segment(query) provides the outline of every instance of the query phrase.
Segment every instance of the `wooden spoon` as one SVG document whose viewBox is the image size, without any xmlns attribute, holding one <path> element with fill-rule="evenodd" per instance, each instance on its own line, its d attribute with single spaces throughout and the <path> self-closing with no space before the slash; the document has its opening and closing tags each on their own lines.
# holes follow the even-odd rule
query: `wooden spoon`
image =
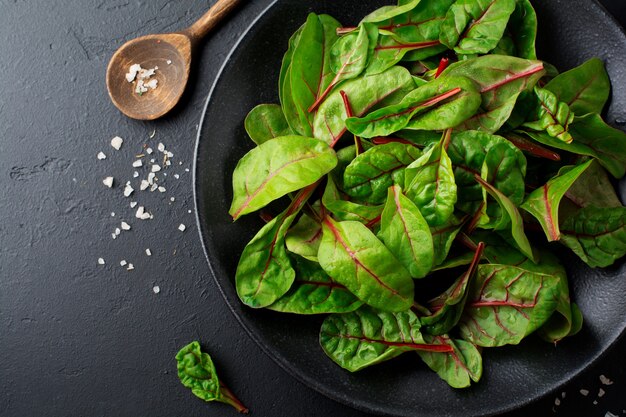
<svg viewBox="0 0 626 417">
<path fill-rule="evenodd" d="M 113 103 L 124 114 L 132 118 L 142 120 L 153 120 L 166 114 L 177 104 L 183 93 L 189 77 L 193 49 L 241 0 L 219 0 L 202 17 L 187 29 L 176 33 L 149 35 L 137 38 L 127 42 L 116 51 L 108 64 L 106 79 L 107 89 Z M 126 81 L 126 76 L 132 64 L 140 64 L 142 68 L 149 69 L 158 67 L 153 78 L 158 80 L 157 88 L 142 94 L 135 93 L 135 84 Z"/>
</svg>

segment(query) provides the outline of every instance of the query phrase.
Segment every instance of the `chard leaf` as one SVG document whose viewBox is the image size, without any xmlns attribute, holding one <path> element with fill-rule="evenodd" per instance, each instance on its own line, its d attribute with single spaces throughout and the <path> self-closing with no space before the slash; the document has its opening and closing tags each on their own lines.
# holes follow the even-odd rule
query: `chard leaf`
<svg viewBox="0 0 626 417">
<path fill-rule="evenodd" d="M 520 207 L 532 215 L 538 220 L 546 235 L 548 241 L 555 241 L 560 239 L 559 223 L 558 219 L 559 207 L 561 200 L 567 191 L 587 168 L 589 167 L 593 160 L 590 161 L 570 169 L 554 177 L 541 187 L 535 190 L 529 195 Z"/>
<path fill-rule="evenodd" d="M 327 216 L 323 222 L 323 235 L 318 254 L 319 263 L 325 272 L 364 302 L 373 307 L 386 311 L 396 312 L 406 310 L 413 304 L 413 295 L 414 285 L 409 273 L 398 262 L 394 256 L 363 223 L 352 221 L 336 222 Z"/>
<path fill-rule="evenodd" d="M 278 89 L 281 106 L 286 120 L 293 132 L 300 135 L 304 134 L 304 130 L 301 119 L 294 102 L 291 90 L 291 64 L 293 57 L 293 53 L 299 41 L 304 26 L 303 24 L 290 38 L 288 44 L 288 49 L 283 58 L 279 78 Z"/>
<path fill-rule="evenodd" d="M 515 0 L 457 0 L 449 9 L 441 26 L 440 41 L 458 54 L 485 54 L 494 49 L 502 37 L 510 17 L 516 6 Z"/>
<path fill-rule="evenodd" d="M 403 183 L 405 167 L 414 162 L 422 154 L 415 146 L 399 143 L 390 143 L 376 146 L 357 156 L 347 167 L 344 172 L 343 189 L 348 195 L 360 201 L 375 204 L 384 204 L 387 194 L 387 189 L 393 184 Z"/>
<path fill-rule="evenodd" d="M 337 283 L 323 271 L 318 264 L 296 256 L 292 261 L 296 274 L 295 280 L 289 291 L 279 299 L 268 307 L 268 309 L 285 313 L 306 314 L 347 313 L 355 310 L 363 304 L 342 285 Z"/>
<path fill-rule="evenodd" d="M 296 224 L 287 233 L 285 239 L 286 246 L 289 251 L 311 261 L 317 262 L 317 255 L 322 236 L 321 223 L 305 213 L 300 218 Z"/>
<path fill-rule="evenodd" d="M 404 96 L 416 87 L 408 70 L 401 67 L 392 67 L 386 71 L 376 75 L 360 77 L 343 82 L 340 88 L 349 98 L 353 116 L 359 117 L 371 110 L 399 102 Z M 329 144 L 336 143 L 346 131 L 345 121 L 348 117 L 340 91 L 332 91 L 320 106 L 314 118 L 314 127 L 315 137 Z"/>
<path fill-rule="evenodd" d="M 445 381 L 453 388 L 464 388 L 470 386 L 471 381 L 478 382 L 482 375 L 482 358 L 480 353 L 474 344 L 460 339 L 453 340 L 448 335 L 434 336 L 425 335 L 424 338 L 427 343 L 434 346 L 449 346 L 452 350 L 448 352 L 439 352 L 417 351 L 422 360 Z"/>
<path fill-rule="evenodd" d="M 476 174 L 475 178 L 485 190 L 488 193 L 493 197 L 502 209 L 502 216 L 497 222 L 482 226 L 486 228 L 493 228 L 496 230 L 503 230 L 510 224 L 512 236 L 519 250 L 530 259 L 534 259 L 533 251 L 527 238 L 524 232 L 523 220 L 515 205 L 507 197 L 494 187 Z"/>
<path fill-rule="evenodd" d="M 467 289 L 470 282 L 476 273 L 477 268 L 482 256 L 484 245 L 481 241 L 477 246 L 476 250 L 467 271 L 454 282 L 451 287 L 441 294 L 428 302 L 427 308 L 433 313 L 429 316 L 420 317 L 422 323 L 424 332 L 433 335 L 442 335 L 447 333 L 456 326 L 463 312 L 467 298 Z"/>
<path fill-rule="evenodd" d="M 507 26 L 507 30 L 510 34 L 515 50 L 514 55 L 522 58 L 535 60 L 537 59 L 535 47 L 537 31 L 537 17 L 534 8 L 529 0 L 517 0 L 515 9 L 510 18 Z"/>
<path fill-rule="evenodd" d="M 524 123 L 522 126 L 533 130 L 540 131 L 545 130 L 550 136 L 570 144 L 574 140 L 568 130 L 570 125 L 574 119 L 574 113 L 571 112 L 569 107 L 566 103 L 558 101 L 557 97 L 553 93 L 546 89 L 535 86 L 534 91 L 539 103 L 537 107 L 534 121 Z"/>
<path fill-rule="evenodd" d="M 499 55 L 487 55 L 476 58 L 458 62 L 451 65 L 442 73 L 441 77 L 448 76 L 464 76 L 471 79 L 478 84 L 482 95 L 482 101 L 481 110 L 456 128 L 459 130 L 480 130 L 490 133 L 494 133 L 502 127 L 511 114 L 520 93 L 533 87 L 544 74 L 544 67 L 542 61 L 528 60 L 514 57 Z"/>
<path fill-rule="evenodd" d="M 453 215 L 452 215 L 445 224 L 430 228 L 434 249 L 434 257 L 433 266 L 440 266 L 446 259 L 453 243 L 457 235 L 460 231 L 464 222 L 464 219 L 459 219 Z"/>
<path fill-rule="evenodd" d="M 554 93 L 559 101 L 564 102 L 569 106 L 572 112 L 580 115 L 584 115 L 590 113 L 601 113 L 609 97 L 610 89 L 610 81 L 603 62 L 597 58 L 592 58 L 580 66 L 556 76 L 544 88 Z"/>
<path fill-rule="evenodd" d="M 292 135 L 294 134 L 287 122 L 280 106 L 275 104 L 260 104 L 251 110 L 245 119 L 244 124 L 246 131 L 252 140 L 258 145 L 262 144 L 268 140 L 278 137 Z"/>
<path fill-rule="evenodd" d="M 479 346 L 494 347 L 510 344 L 517 344 L 526 336 L 544 324 L 552 314 L 557 305 L 559 277 L 532 272 L 515 266 L 489 264 L 479 266 L 476 278 L 471 285 L 467 302 L 459 327 L 463 339 L 467 340 Z"/>
<path fill-rule="evenodd" d="M 323 322 L 320 333 L 320 343 L 324 351 L 333 361 L 346 370 L 354 372 L 375 364 L 394 358 L 404 352 L 428 347 L 425 342 L 420 332 L 420 322 L 416 315 L 410 310 L 394 313 L 378 311 L 366 305 L 351 313 L 330 315 Z M 448 351 L 452 349 L 436 348 L 440 350 Z"/>
<path fill-rule="evenodd" d="M 235 221 L 242 215 L 258 210 L 273 201 L 291 192 L 305 187 L 315 182 L 334 168 L 337 163 L 337 158 L 335 152 L 323 142 L 315 139 L 297 136 L 284 136 L 279 138 L 272 139 L 251 150 L 240 159 L 233 173 L 233 199 L 229 212 Z"/>
<path fill-rule="evenodd" d="M 561 243 L 573 250 L 585 263 L 592 267 L 607 267 L 626 254 L 626 207 L 600 208 L 589 206 L 582 209 L 575 215 L 565 220 L 561 226 Z"/>
<path fill-rule="evenodd" d="M 417 130 L 443 130 L 454 127 L 472 115 L 478 108 L 481 102 L 481 97 L 474 83 L 465 77 L 449 77 L 436 79 L 414 90 L 405 96 L 400 103 L 382 108 L 361 118 L 347 118 L 346 123 L 347 128 L 356 135 L 367 138 L 379 136 L 386 136 L 405 128 Z"/>
<path fill-rule="evenodd" d="M 622 205 L 608 176 L 606 171 L 597 161 L 593 161 L 589 167 L 584 171 L 567 191 L 565 195 L 566 199 L 572 202 L 578 208 L 586 207 L 592 205 L 600 208 L 605 207 L 620 207 Z"/>
<path fill-rule="evenodd" d="M 457 198 L 457 187 L 455 183 L 452 165 L 446 151 L 447 144 L 451 138 L 448 130 L 441 141 L 427 151 L 418 159 L 407 167 L 405 177 L 406 196 L 414 202 L 430 226 L 439 226 L 445 224 L 452 214 Z"/>
<path fill-rule="evenodd" d="M 391 251 L 413 278 L 423 278 L 428 274 L 433 265 L 434 252 L 433 241 L 428 225 L 418 209 L 412 201 L 403 195 L 400 187 L 397 185 L 389 187 L 387 199 L 381 218 L 381 229 L 378 235 L 387 248 Z"/>
<path fill-rule="evenodd" d="M 330 65 L 332 70 L 335 75 L 330 83 L 331 86 L 336 85 L 339 81 L 355 78 L 365 69 L 368 60 L 369 40 L 368 32 L 366 27 L 362 25 L 357 32 L 352 32 L 341 37 L 334 43 L 330 52 Z"/>
<path fill-rule="evenodd" d="M 201 351 L 199 343 L 194 341 L 180 350 L 176 355 L 177 369 L 178 376 L 182 384 L 186 387 L 191 389 L 193 394 L 199 398 L 207 402 L 216 401 L 231 405 L 241 413 L 247 414 L 248 410 L 234 395 L 229 389 L 220 384 L 215 367 L 211 358 L 207 353 Z"/>
<path fill-rule="evenodd" d="M 383 205 L 378 205 L 374 206 L 358 204 L 351 201 L 342 199 L 342 198 L 333 180 L 329 177 L 322 200 L 323 206 L 336 218 L 341 221 L 346 221 L 350 220 L 359 222 L 368 225 L 380 217 L 383 210 Z"/>
<path fill-rule="evenodd" d="M 363 18 L 361 22 L 365 22 L 378 23 L 385 22 L 389 20 L 393 20 L 399 16 L 409 12 L 419 5 L 422 0 L 410 0 L 401 3 L 396 6 L 384 6 L 370 13 Z"/>
</svg>

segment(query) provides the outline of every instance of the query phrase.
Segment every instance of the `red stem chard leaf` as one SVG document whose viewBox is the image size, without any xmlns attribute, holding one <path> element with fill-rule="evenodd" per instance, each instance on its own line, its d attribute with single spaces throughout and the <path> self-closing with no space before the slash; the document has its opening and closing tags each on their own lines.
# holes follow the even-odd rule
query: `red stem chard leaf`
<svg viewBox="0 0 626 417">
<path fill-rule="evenodd" d="M 238 295 L 243 303 L 254 308 L 261 308 L 270 305 L 287 292 L 295 279 L 295 273 L 288 256 L 285 246 L 285 235 L 299 212 L 315 189 L 317 182 L 299 191 L 288 208 L 264 226 L 247 245 L 242 252 L 236 271 L 235 282 Z"/>
<path fill-rule="evenodd" d="M 430 345 L 425 342 L 420 332 L 420 322 L 416 315 L 410 310 L 394 313 L 378 311 L 368 306 L 364 306 L 351 313 L 330 315 L 323 322 L 320 333 L 320 343 L 324 351 L 333 361 L 346 370 L 354 372 L 393 358 L 407 351 L 418 350 L 445 352 L 453 351 L 450 346 L 440 345 Z"/>
<path fill-rule="evenodd" d="M 233 174 L 233 200 L 229 212 L 235 221 L 242 215 L 258 210 L 273 201 L 289 193 L 310 185 L 332 170 L 337 165 L 337 158 L 335 152 L 323 142 L 315 139 L 297 136 L 284 136 L 279 138 L 271 139 L 248 152 L 238 163 Z"/>
<path fill-rule="evenodd" d="M 350 118 L 346 119 L 346 125 L 351 132 L 357 135 L 368 138 L 380 136 L 386 136 L 405 128 L 417 130 L 444 130 L 455 126 L 473 115 L 480 105 L 481 98 L 475 84 L 470 80 L 464 77 L 446 77 L 429 82 L 407 94 L 400 103 L 377 110 L 361 118 Z"/>
<path fill-rule="evenodd" d="M 467 298 L 467 289 L 470 282 L 476 273 L 484 249 L 484 245 L 481 241 L 477 246 L 476 250 L 467 271 L 462 275 L 443 293 L 428 302 L 427 308 L 432 312 L 432 315 L 426 316 L 420 318 L 423 328 L 423 332 L 433 335 L 444 335 L 457 325 L 464 309 Z"/>
<path fill-rule="evenodd" d="M 626 254 L 626 207 L 600 208 L 590 206 L 580 210 L 576 215 L 565 220 L 561 226 L 561 242 L 572 250 L 586 263 L 592 267 L 607 267 Z"/>
<path fill-rule="evenodd" d="M 554 177 L 541 187 L 530 193 L 524 202 L 520 207 L 532 215 L 538 220 L 546 235 L 548 241 L 555 241 L 560 239 L 559 223 L 558 219 L 559 207 L 561 200 L 571 186 L 590 165 L 594 161 L 592 160 L 575 167 L 568 167 L 568 170 L 561 170 L 558 176 Z"/>
<path fill-rule="evenodd" d="M 488 193 L 493 197 L 502 209 L 502 216 L 497 222 L 481 226 L 487 228 L 493 228 L 496 230 L 503 230 L 510 224 L 512 236 L 519 250 L 530 259 L 534 261 L 534 255 L 529 242 L 524 232 L 523 220 L 516 206 L 503 194 L 497 189 L 476 174 L 475 178 L 485 190 Z"/>
<path fill-rule="evenodd" d="M 341 84 L 341 89 L 349 98 L 352 111 L 355 117 L 359 117 L 369 111 L 399 102 L 404 96 L 416 87 L 409 71 L 401 67 L 393 67 L 386 71 L 376 75 L 361 77 L 346 81 Z M 314 119 L 314 127 L 315 137 L 329 144 L 334 144 L 342 137 L 346 130 L 345 121 L 348 118 L 341 93 L 335 90 L 324 101 L 318 109 Z"/>
<path fill-rule="evenodd" d="M 545 131 L 551 136 L 569 144 L 574 140 L 569 132 L 569 125 L 574 121 L 574 114 L 566 103 L 558 101 L 556 95 L 546 89 L 535 86 L 534 92 L 538 100 L 538 103 L 534 121 L 524 123 L 522 127 L 538 131 Z"/>
<path fill-rule="evenodd" d="M 291 259 L 297 275 L 294 283 L 288 292 L 268 307 L 268 309 L 285 313 L 304 314 L 346 313 L 358 309 L 363 303 L 352 294 L 342 285 L 337 283 L 323 271 L 317 263 L 296 256 Z"/>
<path fill-rule="evenodd" d="M 330 51 L 330 66 L 334 75 L 327 89 L 330 89 L 341 81 L 354 78 L 361 74 L 367 65 L 369 46 L 369 38 L 366 26 L 361 26 L 358 31 L 350 33 L 341 37 L 335 41 Z M 319 96 L 322 100 L 326 96 Z"/>
<path fill-rule="evenodd" d="M 526 336 L 544 324 L 556 309 L 559 285 L 559 277 L 537 273 L 513 266 L 488 264 L 479 266 L 477 275 L 470 288 L 467 302 L 459 327 L 462 338 L 479 346 L 494 347 L 510 344 L 517 344 Z"/>
<path fill-rule="evenodd" d="M 378 235 L 385 245 L 408 271 L 413 278 L 423 278 L 428 274 L 433 265 L 434 252 L 433 241 L 428 225 L 418 209 L 412 201 L 403 195 L 400 187 L 397 185 L 389 187 L 387 199 L 381 218 L 381 228 Z"/>
<path fill-rule="evenodd" d="M 396 6 L 384 6 L 372 12 L 364 17 L 361 22 L 368 22 L 380 24 L 388 21 L 396 19 L 400 16 L 404 14 L 409 12 L 414 9 L 420 4 L 421 0 L 408 0 L 410 1 L 405 1 L 400 4 Z"/>
<path fill-rule="evenodd" d="M 610 81 L 603 62 L 597 58 L 592 58 L 580 66 L 559 75 L 552 79 L 544 88 L 555 94 L 558 100 L 567 104 L 573 112 L 580 115 L 584 115 L 590 113 L 601 113 L 609 97 L 610 89 Z"/>
<path fill-rule="evenodd" d="M 394 184 L 402 183 L 404 179 L 404 169 L 420 157 L 421 151 L 413 146 L 400 143 L 388 143 L 388 144 L 376 146 L 357 156 L 344 171 L 343 190 L 351 197 L 363 202 L 374 204 L 384 204 L 387 194 L 387 189 Z"/>
<path fill-rule="evenodd" d="M 252 141 L 259 145 L 271 139 L 283 136 L 294 135 L 286 120 L 281 107 L 275 104 L 262 104 L 253 108 L 247 116 L 244 122 L 245 129 Z"/>
<path fill-rule="evenodd" d="M 464 76 L 471 79 L 479 85 L 482 96 L 481 110 L 456 128 L 460 130 L 478 130 L 493 133 L 500 129 L 510 116 L 520 93 L 526 90 L 531 90 L 545 72 L 543 62 L 500 55 L 487 55 L 472 59 L 458 62 L 450 66 L 441 76 Z"/>
<path fill-rule="evenodd" d="M 430 230 L 432 236 L 434 251 L 434 255 L 433 266 L 439 266 L 443 264 L 446 259 L 453 243 L 457 235 L 460 231 L 464 223 L 465 219 L 460 219 L 453 215 L 445 222 L 447 223 L 435 227 L 431 227 Z"/>
<path fill-rule="evenodd" d="M 392 254 L 364 224 L 354 221 L 336 222 L 327 216 L 323 222 L 323 235 L 318 254 L 318 260 L 325 272 L 364 302 L 371 306 L 382 310 L 395 312 L 407 310 L 413 303 L 414 284 L 407 270 L 398 264 L 398 260 Z"/>
<path fill-rule="evenodd" d="M 322 203 L 326 210 L 333 214 L 335 218 L 341 221 L 357 221 L 367 225 L 380 216 L 383 210 L 383 205 L 372 206 L 359 204 L 348 200 L 343 199 L 332 178 L 329 177 L 324 194 L 322 198 Z"/>
<path fill-rule="evenodd" d="M 439 352 L 417 351 L 422 360 L 445 381 L 453 388 L 461 388 L 470 387 L 471 381 L 478 382 L 482 375 L 482 357 L 476 346 L 469 342 L 459 339 L 453 340 L 448 335 L 436 336 L 423 335 L 427 343 L 434 346 L 447 346 L 451 348 L 451 351 L 445 352 Z"/>
<path fill-rule="evenodd" d="M 502 37 L 510 17 L 516 6 L 515 0 L 457 0 L 449 9 L 444 20 L 441 25 L 440 41 L 458 54 L 485 54 L 494 49 Z"/>
<path fill-rule="evenodd" d="M 429 225 L 433 227 L 445 224 L 452 214 L 457 200 L 457 187 L 455 183 L 451 161 L 447 154 L 446 149 L 449 139 L 450 132 L 447 131 L 441 141 L 433 146 L 418 159 L 407 167 L 405 174 L 405 195 L 415 203 Z"/>
<path fill-rule="evenodd" d="M 199 398 L 207 402 L 216 401 L 231 405 L 240 413 L 247 414 L 248 410 L 234 395 L 226 386 L 220 383 L 215 367 L 211 358 L 208 354 L 201 351 L 199 343 L 194 341 L 180 350 L 176 355 L 177 369 L 178 376 L 182 384 L 186 387 L 191 389 L 193 394 Z"/>
<path fill-rule="evenodd" d="M 535 46 L 537 31 L 537 17 L 534 8 L 529 0 L 516 0 L 516 7 L 509 20 L 507 27 L 507 31 L 510 35 L 515 51 L 514 55 L 522 58 L 535 60 L 537 59 Z"/>
<path fill-rule="evenodd" d="M 608 176 L 606 171 L 597 161 L 593 161 L 589 167 L 578 178 L 565 194 L 566 199 L 562 201 L 567 204 L 569 201 L 575 210 L 592 205 L 599 208 L 610 207 L 621 207 L 622 205 Z"/>
<path fill-rule="evenodd" d="M 291 252 L 311 261 L 317 262 L 317 255 L 322 235 L 321 223 L 305 213 L 300 218 L 293 228 L 289 229 L 285 238 L 285 242 L 287 249 Z"/>
<path fill-rule="evenodd" d="M 561 160 L 561 158 L 559 154 L 530 140 L 513 133 L 507 133 L 505 138 L 517 147 L 517 148 L 530 155 L 538 158 L 542 158 L 557 162 Z"/>
<path fill-rule="evenodd" d="M 288 49 L 283 58 L 279 78 L 279 83 L 278 87 L 280 103 L 287 122 L 292 130 L 297 134 L 303 135 L 305 131 L 301 120 L 293 99 L 291 89 L 291 64 L 293 57 L 293 53 L 299 41 L 304 26 L 303 24 L 290 38 L 288 44 Z"/>
<path fill-rule="evenodd" d="M 330 65 L 330 51 L 332 46 L 338 38 L 336 34 L 336 29 L 341 26 L 336 20 L 327 15 L 318 15 L 311 13 L 308 17 L 293 53 L 290 68 L 290 86 L 293 102 L 300 118 L 303 130 L 302 134 L 309 137 L 313 136 L 313 115 L 311 107 L 320 101 L 329 93 L 334 75 Z"/>
<path fill-rule="evenodd" d="M 574 153 L 593 157 L 617 179 L 622 178 L 626 171 L 626 137 L 625 133 L 606 124 L 598 114 L 589 114 L 582 117 L 576 117 L 569 130 L 574 139 L 572 143 L 566 143 L 552 137 L 545 133 L 517 131 L 544 145 Z"/>
</svg>

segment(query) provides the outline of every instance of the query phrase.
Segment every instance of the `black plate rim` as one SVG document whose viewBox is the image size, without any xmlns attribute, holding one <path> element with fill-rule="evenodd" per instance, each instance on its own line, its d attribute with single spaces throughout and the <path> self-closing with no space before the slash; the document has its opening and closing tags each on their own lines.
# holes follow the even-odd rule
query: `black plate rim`
<svg viewBox="0 0 626 417">
<path fill-rule="evenodd" d="M 387 410 L 377 407 L 367 406 L 349 397 L 341 395 L 312 378 L 302 374 L 284 357 L 278 352 L 274 351 L 263 342 L 262 337 L 249 326 L 237 312 L 236 308 L 226 294 L 213 268 L 209 252 L 205 240 L 206 235 L 204 226 L 200 217 L 199 166 L 198 162 L 200 153 L 201 139 L 204 132 L 208 109 L 221 78 L 233 55 L 252 29 L 280 0 L 271 0 L 269 4 L 251 21 L 232 47 L 215 76 L 204 104 L 195 143 L 192 168 L 192 178 L 195 221 L 202 247 L 210 274 L 230 311 L 249 337 L 256 343 L 261 350 L 288 374 L 306 386 L 337 402 L 367 413 L 376 413 L 382 416 L 396 416 Z M 578 367 L 562 377 L 560 381 L 549 387 L 545 387 L 543 393 L 537 395 L 533 398 L 527 398 L 512 402 L 507 406 L 493 410 L 486 414 L 473 415 L 465 417 L 490 417 L 513 411 L 537 402 L 556 392 L 562 385 L 575 378 L 598 362 L 605 355 L 614 348 L 615 344 L 626 336 L 626 321 L 625 319 L 617 336 L 606 345 L 603 350 L 594 356 L 582 366 Z M 597 0 L 591 0 L 592 5 L 602 13 L 604 17 L 619 29 L 622 34 L 626 39 L 626 30 L 606 8 Z M 430 415 L 421 414 L 416 416 L 430 417 Z"/>
</svg>

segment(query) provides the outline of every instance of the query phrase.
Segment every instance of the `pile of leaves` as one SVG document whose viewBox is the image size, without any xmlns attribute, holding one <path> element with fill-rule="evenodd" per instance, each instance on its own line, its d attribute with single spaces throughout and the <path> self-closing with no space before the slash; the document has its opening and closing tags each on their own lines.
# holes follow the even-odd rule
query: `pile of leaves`
<svg viewBox="0 0 626 417">
<path fill-rule="evenodd" d="M 452 387 L 467 387 L 482 376 L 481 348 L 516 344 L 533 332 L 551 343 L 580 331 L 583 315 L 570 298 L 565 268 L 549 250 L 559 243 L 568 247 L 591 267 L 607 267 L 626 254 L 626 210 L 617 198 L 611 179 L 624 177 L 626 166 L 626 134 L 607 125 L 600 115 L 610 94 L 610 82 L 602 62 L 596 58 L 560 75 L 554 66 L 536 59 L 536 15 L 529 0 L 401 0 L 397 6 L 386 6 L 366 16 L 357 27 L 344 27 L 331 16 L 311 14 L 290 39 L 278 80 L 280 103 L 255 106 L 244 121 L 247 132 L 257 146 L 240 160 L 233 174 L 233 199 L 230 213 L 235 220 L 287 195 L 290 204 L 274 217 L 262 214 L 267 222 L 243 250 L 236 272 L 236 288 L 241 301 L 251 307 L 300 314 L 329 314 L 321 327 L 320 343 L 327 355 L 344 369 L 355 371 L 413 350 Z M 424 296 L 422 279 L 446 290 L 433 298 Z"/>
</svg>

